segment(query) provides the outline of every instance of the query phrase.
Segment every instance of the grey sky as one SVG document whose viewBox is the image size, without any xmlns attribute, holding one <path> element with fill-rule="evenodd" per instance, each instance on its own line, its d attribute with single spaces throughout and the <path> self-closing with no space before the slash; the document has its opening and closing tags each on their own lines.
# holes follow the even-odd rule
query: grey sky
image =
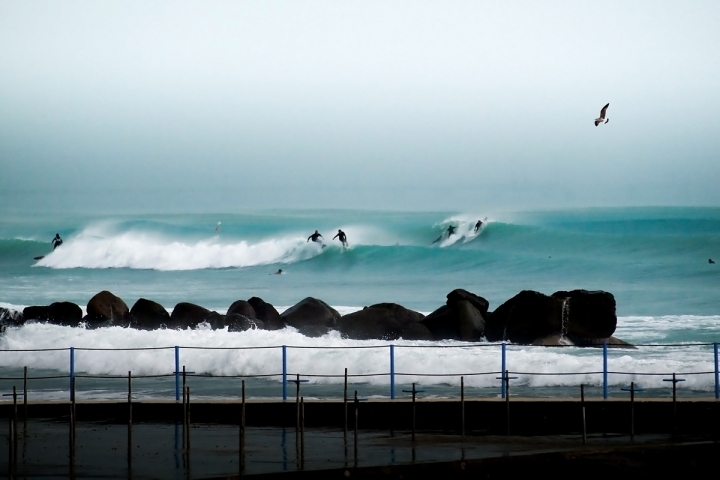
<svg viewBox="0 0 720 480">
<path fill-rule="evenodd" d="M 295 206 L 303 191 L 314 187 L 339 207 L 381 206 L 362 198 L 376 190 L 375 203 L 389 202 L 407 208 L 425 208 L 437 192 L 446 192 L 442 208 L 464 208 L 468 202 L 513 207 L 661 204 L 666 205 L 720 205 L 720 2 L 604 2 L 544 2 L 300 1 L 214 2 L 0 1 L 0 190 L 43 190 L 55 192 L 128 190 L 273 190 L 275 206 Z M 610 123 L 596 128 L 592 121 L 608 101 Z"/>
</svg>

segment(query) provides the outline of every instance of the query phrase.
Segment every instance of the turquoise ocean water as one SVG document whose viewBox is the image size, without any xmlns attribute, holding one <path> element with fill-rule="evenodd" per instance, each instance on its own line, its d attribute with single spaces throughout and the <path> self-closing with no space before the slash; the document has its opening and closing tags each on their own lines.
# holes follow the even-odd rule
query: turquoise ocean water
<svg viewBox="0 0 720 480">
<path fill-rule="evenodd" d="M 577 288 L 607 290 L 615 295 L 619 320 L 616 336 L 639 344 L 720 342 L 720 265 L 707 262 L 710 257 L 720 262 L 720 208 L 625 208 L 530 212 L 407 212 L 344 210 L 245 210 L 235 213 L 153 214 L 82 213 L 43 215 L 7 207 L 0 218 L 0 306 L 14 309 L 69 300 L 83 307 L 96 292 L 109 289 L 131 306 L 140 296 L 155 300 L 170 310 L 177 302 L 189 301 L 223 313 L 236 300 L 259 296 L 282 310 L 309 296 L 320 298 L 344 313 L 378 302 L 394 302 L 427 314 L 444 303 L 447 292 L 461 287 L 489 299 L 491 311 L 524 288 L 546 293 Z M 137 332 L 116 328 L 93 330 L 36 324 L 8 330 L 0 339 L 0 350 L 64 347 L 271 346 L 326 347 L 379 346 L 375 349 L 289 349 L 288 368 L 291 373 L 341 375 L 345 366 L 352 373 L 388 372 L 388 341 L 348 341 L 334 334 L 316 339 L 305 338 L 290 329 L 278 332 L 175 331 Z M 509 347 L 508 368 L 518 372 L 589 372 L 571 377 L 522 375 L 517 383 L 522 392 L 547 395 L 565 392 L 582 382 L 600 386 L 601 357 L 598 350 Z M 444 349 L 414 348 L 423 342 L 397 341 L 396 372 L 454 374 L 499 370 L 499 346 L 468 347 L 461 342 L 443 342 Z M 659 347 L 612 353 L 611 370 L 626 372 L 710 372 L 714 369 L 712 346 Z M 280 350 L 208 351 L 183 349 L 183 361 L 197 373 L 213 375 L 248 375 L 280 372 Z M 174 370 L 172 350 L 132 353 L 79 351 L 76 360 L 76 372 L 95 375 L 168 374 Z M 42 353 L 0 352 L 0 377 L 15 376 L 23 366 L 50 376 L 68 374 L 67 351 Z M 399 376 L 398 383 L 420 382 L 437 395 L 449 395 L 456 389 L 457 377 Z M 86 379 L 77 386 L 89 396 L 114 396 L 125 387 L 123 383 Z M 714 391 L 713 374 L 688 375 L 685 391 L 707 395 Z M 388 376 L 352 379 L 368 395 L 387 395 Z M 138 392 L 173 394 L 173 378 L 142 379 Z M 318 396 L 338 394 L 343 379 L 313 377 L 310 385 Z M 233 395 L 238 385 L 196 378 L 202 394 Z M 495 375 L 478 375 L 465 382 L 479 394 L 497 394 Z M 640 377 L 612 375 L 614 388 L 634 379 L 650 388 L 663 389 L 662 375 Z M 253 381 L 257 396 L 276 396 L 280 391 L 278 377 Z M 62 398 L 67 388 L 64 380 L 42 382 L 41 396 Z M 332 238 L 340 228 L 346 232 L 350 247 L 345 250 Z M 324 237 L 326 249 L 306 240 L 316 228 Z M 450 224 L 458 227 L 456 236 L 433 243 Z M 59 232 L 65 243 L 54 252 L 49 241 Z M 488 219 L 479 235 L 471 233 L 476 220 Z M 3 380 L 5 391 L 12 380 Z"/>
</svg>

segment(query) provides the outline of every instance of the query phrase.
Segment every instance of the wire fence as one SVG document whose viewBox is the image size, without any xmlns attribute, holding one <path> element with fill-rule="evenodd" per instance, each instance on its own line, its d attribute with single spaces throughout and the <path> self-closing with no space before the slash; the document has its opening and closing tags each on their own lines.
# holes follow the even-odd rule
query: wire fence
<svg viewBox="0 0 720 480">
<path fill-rule="evenodd" d="M 287 384 L 297 382 L 300 377 L 308 379 L 334 379 L 357 380 L 388 377 L 389 398 L 396 399 L 396 384 L 409 377 L 434 379 L 496 376 L 500 395 L 505 398 L 511 374 L 529 378 L 585 376 L 601 377 L 602 397 L 608 399 L 610 376 L 657 377 L 692 377 L 713 375 L 714 399 L 720 399 L 720 374 L 718 350 L 718 342 L 710 343 L 638 344 L 634 347 L 648 349 L 689 348 L 693 347 L 708 348 L 708 360 L 712 354 L 713 369 L 653 372 L 614 370 L 609 369 L 609 351 L 613 346 L 605 343 L 596 345 L 602 352 L 602 370 L 562 371 L 514 370 L 508 367 L 508 346 L 524 351 L 531 349 L 541 350 L 574 348 L 579 351 L 578 347 L 561 345 L 548 347 L 533 347 L 499 343 L 470 343 L 462 345 L 393 345 L 322 346 L 288 345 L 221 347 L 181 346 L 118 348 L 75 347 L 63 348 L 15 349 L 0 350 L 0 367 L 7 366 L 13 354 L 26 353 L 46 354 L 50 352 L 68 352 L 67 374 L 49 375 L 28 375 L 28 368 L 24 367 L 23 376 L 0 376 L 0 381 L 23 381 L 26 386 L 28 381 L 69 379 L 70 400 L 74 400 L 75 379 L 98 379 L 107 380 L 126 379 L 131 375 L 133 379 L 152 379 L 175 378 L 175 400 L 181 400 L 181 386 L 189 377 L 227 379 L 279 379 L 281 386 L 280 393 L 284 401 L 288 398 Z M 499 349 L 499 369 L 479 371 L 419 372 L 395 371 L 397 349 L 458 349 L 462 350 L 483 349 Z M 290 373 L 288 366 L 288 350 L 304 351 L 353 350 L 388 350 L 387 369 L 375 372 L 349 373 L 346 368 L 344 374 L 330 373 Z M 94 374 L 76 371 L 76 352 L 131 352 L 164 350 L 174 352 L 174 366 L 165 373 L 153 374 L 133 374 L 128 370 L 128 376 L 119 374 Z M 181 351 L 248 351 L 253 350 L 279 350 L 280 370 L 247 374 L 233 374 L 189 371 L 181 361 Z M 65 370 L 56 364 L 52 369 Z M 584 346 L 583 353 L 588 351 Z"/>
</svg>

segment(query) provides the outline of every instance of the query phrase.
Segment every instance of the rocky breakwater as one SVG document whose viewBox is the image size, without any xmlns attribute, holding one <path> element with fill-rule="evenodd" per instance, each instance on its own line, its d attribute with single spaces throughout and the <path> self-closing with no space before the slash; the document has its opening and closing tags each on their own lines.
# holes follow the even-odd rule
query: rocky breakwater
<svg viewBox="0 0 720 480">
<path fill-rule="evenodd" d="M 512 343 L 547 346 L 559 345 L 600 346 L 605 342 L 612 347 L 633 347 L 627 343 L 612 336 L 617 324 L 615 299 L 611 293 L 600 291 L 573 290 L 556 292 L 549 296 L 535 291 L 522 291 L 491 312 L 487 299 L 462 289 L 457 289 L 447 294 L 446 303 L 427 316 L 394 303 L 378 303 L 346 315 L 341 315 L 324 301 L 309 296 L 280 314 L 272 305 L 257 297 L 233 302 L 224 315 L 192 303 L 180 302 L 169 312 L 157 302 L 140 297 L 130 310 L 123 300 L 108 291 L 102 291 L 89 300 L 85 317 L 80 306 L 70 302 L 59 302 L 46 306 L 30 306 L 19 312 L 0 308 L 0 328 L 18 327 L 27 322 L 39 321 L 68 326 L 82 326 L 89 328 L 115 326 L 148 330 L 167 328 L 176 329 L 196 328 L 200 326 L 237 332 L 253 329 L 274 330 L 290 327 L 309 337 L 319 337 L 336 330 L 345 338 L 363 340 L 381 339 L 480 341 L 507 341 Z"/>
</svg>

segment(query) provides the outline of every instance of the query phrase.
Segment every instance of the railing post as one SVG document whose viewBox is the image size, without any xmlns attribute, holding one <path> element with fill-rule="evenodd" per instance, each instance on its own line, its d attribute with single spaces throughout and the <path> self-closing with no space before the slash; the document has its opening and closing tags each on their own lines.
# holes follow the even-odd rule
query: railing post
<svg viewBox="0 0 720 480">
<path fill-rule="evenodd" d="M 392 343 L 390 346 L 390 389 L 391 399 L 395 399 L 395 362 L 394 349 L 395 347 Z"/>
<path fill-rule="evenodd" d="M 282 344 L 282 391 L 283 401 L 287 401 L 287 346 Z"/>
<path fill-rule="evenodd" d="M 608 350 L 607 343 L 605 340 L 603 343 L 603 399 L 608 399 Z"/>
<path fill-rule="evenodd" d="M 718 342 L 714 342 L 714 372 L 715 384 L 715 396 L 716 400 L 720 398 L 720 376 L 719 361 Z"/>
<path fill-rule="evenodd" d="M 501 348 L 501 369 L 503 375 L 506 370 L 506 344 L 507 343 L 503 342 Z M 504 398 L 506 397 L 506 384 L 505 382 L 501 382 L 501 397 Z"/>
<path fill-rule="evenodd" d="M 175 345 L 175 370 L 174 368 L 175 376 L 175 393 L 176 401 L 180 401 L 180 347 Z"/>
<path fill-rule="evenodd" d="M 70 398 L 71 402 L 75 400 L 74 396 L 75 396 L 74 388 L 75 374 L 75 348 L 70 346 Z"/>
</svg>

